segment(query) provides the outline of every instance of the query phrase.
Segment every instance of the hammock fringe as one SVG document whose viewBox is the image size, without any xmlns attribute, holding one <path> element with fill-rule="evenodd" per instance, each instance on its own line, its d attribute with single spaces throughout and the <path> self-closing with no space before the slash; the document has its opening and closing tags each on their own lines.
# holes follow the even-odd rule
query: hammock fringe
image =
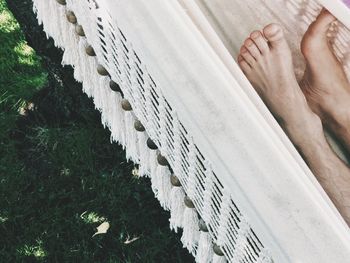
<svg viewBox="0 0 350 263">
<path fill-rule="evenodd" d="M 162 207 L 166 210 L 170 210 L 170 202 L 171 186 L 170 179 L 171 173 L 168 167 L 166 166 L 158 165 L 156 170 L 156 174 L 154 182 L 157 188 L 157 194 L 156 196 L 160 203 Z"/>
<path fill-rule="evenodd" d="M 196 250 L 198 246 L 198 243 L 200 235 L 199 226 L 199 222 L 198 215 L 195 209 L 186 207 L 185 209 L 183 221 L 182 226 L 183 224 L 183 233 L 181 239 L 181 240 L 185 248 L 187 248 L 190 253 L 195 253 Z"/>
<path fill-rule="evenodd" d="M 177 187 L 173 186 L 171 191 L 170 198 L 170 220 L 169 218 L 170 225 L 170 229 L 174 230 L 177 234 L 178 229 L 183 227 L 184 214 L 185 208 L 186 208 L 184 203 L 185 193 L 181 187 Z"/>
<path fill-rule="evenodd" d="M 213 256 L 214 255 L 213 251 L 212 240 L 208 232 L 205 232 L 201 231 L 198 245 L 198 249 L 196 255 L 196 262 L 207 263 L 208 263 L 212 262 Z"/>
<path fill-rule="evenodd" d="M 97 73 L 97 66 L 103 61 L 98 61 L 99 56 L 93 57 L 86 54 L 86 49 L 89 45 L 87 37 L 78 37 L 75 31 L 75 26 L 66 20 L 66 10 L 74 10 L 81 24 L 89 24 L 88 19 L 84 17 L 84 10 L 79 10 L 79 4 L 71 0 L 67 0 L 67 6 L 62 6 L 54 0 L 33 0 L 34 4 L 33 9 L 37 15 L 38 22 L 44 26 L 47 37 L 52 37 L 56 46 L 64 50 L 62 61 L 62 66 L 71 65 L 74 70 L 74 77 L 77 81 L 82 83 L 83 90 L 89 97 L 93 98 L 95 108 L 101 112 L 101 121 L 104 127 L 111 131 L 110 141 L 119 143 L 126 151 L 126 158 L 135 163 L 139 164 L 139 177 L 150 177 L 152 190 L 163 208 L 170 211 L 170 216 L 169 220 L 170 228 L 176 232 L 181 228 L 183 229 L 181 240 L 185 248 L 195 256 L 196 261 L 200 263 L 211 262 L 217 263 L 226 262 L 225 257 L 214 254 L 212 239 L 208 232 L 199 231 L 199 220 L 197 211 L 193 208 L 186 207 L 184 200 L 186 195 L 185 190 L 189 192 L 190 197 L 195 197 L 197 189 L 193 187 L 196 183 L 196 158 L 197 150 L 191 137 L 190 152 L 188 157 L 191 161 L 190 165 L 188 187 L 171 186 L 171 171 L 168 166 L 158 164 L 157 157 L 160 152 L 159 150 L 152 150 L 147 147 L 148 133 L 135 130 L 134 124 L 137 119 L 137 112 L 123 110 L 121 106 L 123 94 L 110 90 L 111 75 L 102 76 Z M 168 148 L 166 135 L 167 131 L 168 106 L 165 98 L 161 96 L 159 108 L 161 136 L 159 144 Z M 212 179 L 213 175 L 209 164 L 205 161 L 206 180 L 210 180 L 206 186 L 204 195 L 207 194 L 203 218 L 210 222 L 212 189 L 213 183 Z M 181 125 L 175 116 L 174 125 L 177 145 L 175 151 L 176 158 L 180 158 L 182 154 L 180 146 L 183 140 L 182 135 L 179 131 Z M 113 79 L 118 79 L 121 86 L 126 82 L 125 72 L 120 76 L 112 76 Z M 175 170 L 180 173 L 182 169 L 180 159 L 175 164 Z M 139 74 L 134 68 L 132 72 L 134 84 Z M 93 28 L 86 28 L 86 35 L 94 35 Z M 135 94 L 136 98 L 140 100 L 142 96 Z M 223 214 L 222 220 L 226 220 L 227 215 Z M 118 48 L 123 47 L 120 42 Z M 100 50 L 95 50 L 98 55 Z M 148 105 L 153 107 L 148 100 Z M 129 44 L 127 47 L 132 50 Z M 269 261 L 260 261 L 265 263 Z"/>
</svg>

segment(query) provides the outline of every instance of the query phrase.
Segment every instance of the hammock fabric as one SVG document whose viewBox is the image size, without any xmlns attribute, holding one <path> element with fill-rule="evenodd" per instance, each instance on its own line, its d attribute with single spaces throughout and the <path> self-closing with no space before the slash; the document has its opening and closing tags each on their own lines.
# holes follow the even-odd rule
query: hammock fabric
<svg viewBox="0 0 350 263">
<path fill-rule="evenodd" d="M 48 37 L 52 37 L 56 45 L 64 50 L 62 65 L 73 65 L 75 80 L 82 82 L 84 92 L 93 99 L 96 107 L 101 113 L 102 123 L 111 130 L 111 139 L 125 147 L 127 158 L 139 164 L 139 174 L 150 178 L 155 196 L 163 208 L 170 211 L 170 226 L 175 232 L 182 227 L 182 242 L 198 262 L 325 262 L 346 262 L 350 257 L 350 234 L 349 229 L 302 159 L 253 89 L 234 61 L 241 42 L 251 31 L 272 22 L 279 22 L 286 28 L 296 61 L 296 72 L 299 77 L 304 67 L 298 51 L 299 40 L 307 27 L 324 5 L 343 22 L 334 25 L 332 37 L 336 54 L 349 74 L 350 10 L 340 1 L 283 0 L 279 1 L 248 0 L 243 3 L 239 0 L 212 1 L 208 0 L 80 0 L 33 0 L 39 23 L 43 25 Z"/>
</svg>

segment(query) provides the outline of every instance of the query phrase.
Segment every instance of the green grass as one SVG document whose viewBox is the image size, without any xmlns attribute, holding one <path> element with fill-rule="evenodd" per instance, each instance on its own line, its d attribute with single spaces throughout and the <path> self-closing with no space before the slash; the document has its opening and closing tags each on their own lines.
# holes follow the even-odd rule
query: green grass
<svg viewBox="0 0 350 263">
<path fill-rule="evenodd" d="M 18 23 L 14 19 L 12 15 L 8 10 L 4 1 L 0 1 L 0 93 L 0 170 L 0 175 L 18 174 L 23 168 L 22 164 L 16 161 L 16 151 L 14 141 L 9 136 L 15 127 L 15 122 L 20 112 L 28 103 L 34 92 L 44 86 L 47 80 L 45 71 L 42 69 L 39 58 L 35 56 L 35 52 L 27 45 Z"/>
<path fill-rule="evenodd" d="M 169 214 L 161 209 L 151 191 L 149 180 L 138 178 L 132 175 L 134 165 L 125 161 L 125 153 L 120 147 L 109 142 L 110 133 L 101 126 L 99 113 L 94 110 L 92 102 L 81 91 L 81 87 L 72 81 L 72 72 L 70 68 L 60 69 L 59 62 L 54 62 L 56 54 L 45 54 L 45 49 L 37 51 L 44 54 L 41 60 L 27 44 L 19 25 L 7 8 L 4 0 L 0 0 L 0 262 L 192 262 L 192 259 L 182 247 L 178 236 L 170 231 L 168 225 Z M 92 237 L 99 225 L 106 221 L 110 223 L 110 228 L 107 233 Z M 30 4 L 21 0 L 13 0 L 10 4 L 17 3 L 24 4 L 25 15 L 32 17 Z M 40 38 L 42 31 L 35 39 L 42 46 L 47 46 L 52 53 L 52 42 Z M 34 32 L 31 20 L 26 18 L 27 30 Z"/>
</svg>

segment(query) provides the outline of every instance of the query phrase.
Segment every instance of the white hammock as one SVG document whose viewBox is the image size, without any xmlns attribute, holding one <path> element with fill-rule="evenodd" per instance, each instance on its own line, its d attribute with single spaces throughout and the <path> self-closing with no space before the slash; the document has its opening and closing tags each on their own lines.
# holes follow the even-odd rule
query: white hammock
<svg viewBox="0 0 350 263">
<path fill-rule="evenodd" d="M 322 5 L 328 8 L 345 26 L 339 24 L 334 36 L 334 49 L 349 74 L 350 29 L 350 12 L 341 1 L 275 0 L 166 0 L 85 0 L 78 1 L 66 0 L 66 5 L 59 4 L 54 0 L 33 0 L 39 22 L 43 24 L 46 32 L 64 52 L 63 64 L 71 64 L 75 69 L 75 78 L 83 83 L 83 90 L 94 99 L 95 105 L 102 113 L 102 121 L 112 132 L 112 140 L 117 141 L 125 147 L 128 158 L 140 164 L 140 173 L 151 178 L 153 191 L 163 207 L 171 211 L 170 227 L 175 230 L 183 228 L 182 240 L 185 246 L 196 258 L 197 262 L 319 262 L 347 262 L 350 258 L 350 233 L 348 227 L 291 143 L 282 131 L 234 61 L 239 47 L 249 32 L 272 22 L 278 22 L 285 26 L 297 62 L 296 67 L 297 76 L 303 71 L 303 63 L 297 52 L 301 37 L 307 26 L 318 13 Z M 84 31 L 86 37 L 77 37 L 74 24 L 67 22 L 66 11 L 73 11 Z M 109 89 L 110 78 L 119 84 L 132 109 L 120 94 Z M 179 178 L 182 188 L 170 185 L 170 176 L 172 172 Z M 197 212 L 203 220 L 210 232 L 199 231 Z M 142 123 L 147 132 L 136 132 L 133 125 L 136 119 Z M 159 150 L 151 150 L 146 147 L 148 136 L 157 144 Z M 92 45 L 97 57 L 90 57 L 85 54 L 86 45 Z M 99 67 L 99 72 L 106 76 L 100 77 L 96 71 L 99 62 L 105 68 Z M 186 194 L 193 203 L 187 201 L 185 206 L 182 201 Z M 169 169 L 163 156 L 170 165 Z"/>
</svg>

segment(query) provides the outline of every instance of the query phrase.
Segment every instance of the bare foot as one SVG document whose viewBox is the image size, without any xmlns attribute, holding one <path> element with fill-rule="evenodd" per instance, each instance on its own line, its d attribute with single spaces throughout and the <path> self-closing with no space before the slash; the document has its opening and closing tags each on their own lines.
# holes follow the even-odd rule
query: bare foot
<svg viewBox="0 0 350 263">
<path fill-rule="evenodd" d="M 263 33 L 256 31 L 251 34 L 242 47 L 238 59 L 239 64 L 245 74 L 275 116 L 281 120 L 281 125 L 304 157 L 309 166 L 338 208 L 350 226 L 350 180 L 350 170 L 334 153 L 331 149 L 324 136 L 322 124 L 320 118 L 310 109 L 304 95 L 299 86 L 294 74 L 291 53 L 280 26 L 273 24 L 264 28 Z"/>
<path fill-rule="evenodd" d="M 289 47 L 284 37 L 283 29 L 278 24 L 272 24 L 265 27 L 262 32 L 258 31 L 254 31 L 245 41 L 242 47 L 238 58 L 238 62 L 241 68 L 254 87 L 285 130 L 286 129 L 290 136 L 297 137 L 291 129 L 297 130 L 306 123 L 310 123 L 310 127 L 315 120 L 309 122 L 309 118 L 317 119 L 308 106 L 305 98 L 298 84 L 294 73 L 291 52 Z M 298 140 L 301 138 L 293 138 Z"/>
<path fill-rule="evenodd" d="M 305 74 L 300 84 L 311 109 L 321 117 L 323 123 L 335 133 L 339 137 L 344 137 L 344 133 L 348 133 L 348 145 L 350 150 L 350 84 L 346 76 L 342 66 L 332 51 L 331 47 L 327 38 L 327 33 L 331 24 L 337 19 L 326 10 L 323 10 L 314 22 L 310 26 L 305 34 L 301 43 L 301 49 L 303 54 L 306 59 L 307 63 Z"/>
</svg>

